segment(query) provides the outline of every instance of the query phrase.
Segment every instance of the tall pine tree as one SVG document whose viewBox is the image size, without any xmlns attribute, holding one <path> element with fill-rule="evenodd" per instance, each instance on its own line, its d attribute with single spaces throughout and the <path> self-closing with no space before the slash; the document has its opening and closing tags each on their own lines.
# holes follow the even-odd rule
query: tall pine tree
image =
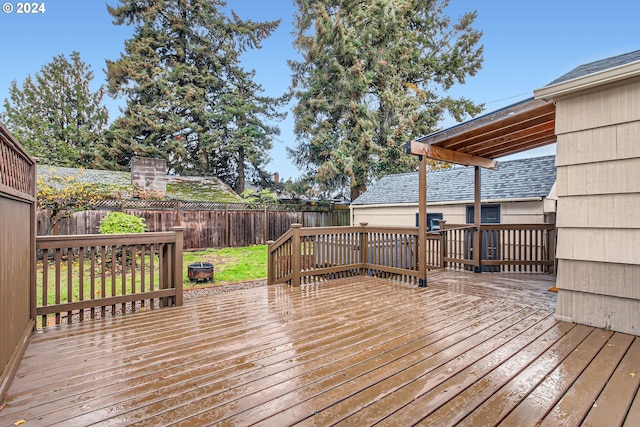
<svg viewBox="0 0 640 427">
<path fill-rule="evenodd" d="M 303 61 L 291 61 L 294 94 L 298 101 L 294 109 L 296 135 L 299 143 L 290 153 L 296 164 L 326 188 L 349 186 L 352 201 L 366 190 L 367 183 L 379 176 L 412 170 L 416 165 L 412 156 L 402 156 L 402 144 L 413 137 L 432 132 L 447 111 L 459 120 L 479 112 L 481 107 L 464 98 L 454 98 L 447 95 L 449 89 L 480 69 L 482 61 L 482 47 L 478 45 L 482 33 L 472 28 L 476 13 L 465 14 L 454 25 L 444 13 L 448 0 L 294 0 L 297 6 L 295 46 L 303 57 Z"/>
<path fill-rule="evenodd" d="M 12 132 L 22 143 L 30 154 L 38 158 L 41 164 L 73 167 L 108 168 L 101 153 L 104 149 L 103 133 L 108 123 L 108 111 L 102 103 L 105 92 L 103 86 L 93 93 L 89 86 L 93 78 L 93 72 L 80 58 L 80 53 L 73 51 L 70 56 L 70 60 L 63 55 L 56 56 L 37 73 L 34 78 L 28 76 L 20 88 L 14 80 L 9 90 L 10 98 L 5 100 L 5 112 L 1 117 Z"/>
<path fill-rule="evenodd" d="M 282 117 L 278 110 L 287 99 L 262 96 L 263 88 L 253 81 L 253 72 L 247 72 L 241 67 L 240 54 L 248 49 L 260 48 L 260 43 L 278 27 L 280 21 L 256 22 L 241 19 L 233 12 L 229 15 L 224 13 L 225 2 L 218 0 L 121 0 L 117 7 L 107 7 L 116 25 L 136 25 L 133 37 L 125 43 L 125 52 L 119 59 L 107 62 L 108 91 L 114 96 L 126 96 L 127 104 L 122 116 L 115 121 L 110 132 L 113 150 L 110 155 L 121 165 L 127 165 L 133 155 L 165 158 L 171 171 L 181 174 L 215 175 L 242 192 L 247 174 L 262 175 L 273 139 L 280 131 L 264 122 Z"/>
</svg>

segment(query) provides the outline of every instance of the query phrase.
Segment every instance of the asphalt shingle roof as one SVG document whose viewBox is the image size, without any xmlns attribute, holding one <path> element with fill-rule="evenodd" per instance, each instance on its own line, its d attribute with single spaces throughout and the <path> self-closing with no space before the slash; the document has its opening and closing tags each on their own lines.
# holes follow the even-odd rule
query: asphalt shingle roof
<svg viewBox="0 0 640 427">
<path fill-rule="evenodd" d="M 616 67 L 640 60 L 640 50 L 635 51 L 607 58 L 581 65 L 572 70 L 548 84 L 547 86 L 549 86 L 573 79 L 581 77 L 601 71 Z"/>
<path fill-rule="evenodd" d="M 547 197 L 556 179 L 555 155 L 542 157 L 499 162 L 497 170 L 481 169 L 481 196 L 482 200 L 513 199 L 535 197 Z M 474 200 L 474 167 L 454 167 L 450 169 L 427 172 L 427 202 L 464 201 Z M 351 204 L 353 205 L 418 203 L 418 172 L 410 173 L 384 176 Z"/>
</svg>

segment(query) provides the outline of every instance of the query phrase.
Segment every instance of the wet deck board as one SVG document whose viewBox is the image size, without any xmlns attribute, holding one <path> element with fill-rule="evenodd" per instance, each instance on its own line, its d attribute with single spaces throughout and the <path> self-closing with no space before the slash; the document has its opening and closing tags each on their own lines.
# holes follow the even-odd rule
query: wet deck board
<svg viewBox="0 0 640 427">
<path fill-rule="evenodd" d="M 151 311 L 98 322 L 56 327 L 34 335 L 0 412 L 0 425 L 10 425 L 24 418 L 28 425 L 277 425 L 474 425 L 623 425 L 635 425 L 640 415 L 640 342 L 636 337 L 554 320 L 555 295 L 546 291 L 553 283 L 552 276 L 485 274 L 443 271 L 431 273 L 427 290 L 378 278 L 353 278 L 331 281 L 296 289 L 283 286 L 250 289 L 185 301 L 185 307 Z"/>
</svg>

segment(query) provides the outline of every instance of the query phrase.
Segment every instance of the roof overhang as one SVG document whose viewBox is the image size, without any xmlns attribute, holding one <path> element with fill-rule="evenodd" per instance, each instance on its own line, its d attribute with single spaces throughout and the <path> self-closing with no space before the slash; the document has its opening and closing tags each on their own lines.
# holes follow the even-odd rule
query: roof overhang
<svg viewBox="0 0 640 427">
<path fill-rule="evenodd" d="M 410 141 L 405 144 L 405 153 L 425 156 L 432 159 L 470 166 L 478 166 L 492 169 L 496 167 L 494 159 L 547 145 L 556 142 L 555 129 L 555 104 L 531 98 L 449 128 Z"/>
<path fill-rule="evenodd" d="M 640 61 L 637 61 L 604 70 L 561 82 L 553 85 L 546 86 L 540 89 L 534 90 L 534 95 L 535 99 L 552 100 L 569 96 L 605 85 L 612 84 L 635 77 L 640 76 Z"/>
</svg>

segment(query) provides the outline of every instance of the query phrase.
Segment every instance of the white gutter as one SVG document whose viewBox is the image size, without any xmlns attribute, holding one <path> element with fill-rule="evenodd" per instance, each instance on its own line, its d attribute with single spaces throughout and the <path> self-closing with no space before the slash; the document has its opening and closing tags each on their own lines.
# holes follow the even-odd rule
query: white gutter
<svg viewBox="0 0 640 427">
<path fill-rule="evenodd" d="M 534 98 L 548 101 L 572 95 L 586 90 L 632 78 L 640 75 L 640 61 L 637 61 L 629 63 L 565 81 L 549 86 L 534 90 Z"/>
</svg>

